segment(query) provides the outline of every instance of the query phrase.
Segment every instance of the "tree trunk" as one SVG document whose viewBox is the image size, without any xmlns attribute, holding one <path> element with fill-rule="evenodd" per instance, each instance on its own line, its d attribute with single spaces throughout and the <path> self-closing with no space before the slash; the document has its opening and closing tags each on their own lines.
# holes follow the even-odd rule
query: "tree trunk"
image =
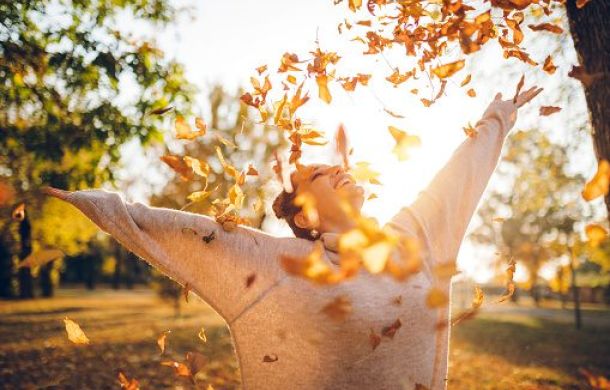
<svg viewBox="0 0 610 390">
<path fill-rule="evenodd" d="M 0 298 L 14 298 L 13 281 L 13 275 L 14 269 L 13 260 L 12 256 L 11 251 L 8 246 L 4 241 L 4 237 L 0 237 Z"/>
<path fill-rule="evenodd" d="M 21 261 L 31 254 L 32 250 L 31 223 L 30 223 L 28 214 L 26 211 L 24 218 L 20 223 L 19 228 L 19 232 L 21 248 L 19 257 Z M 23 299 L 28 298 L 34 298 L 33 287 L 33 282 L 30 267 L 23 267 L 18 269 L 19 293 L 19 297 Z"/>
<path fill-rule="evenodd" d="M 605 159 L 610 161 L 610 110 L 608 104 L 610 100 L 610 23 L 608 19 L 610 12 L 610 0 L 592 0 L 581 9 L 577 9 L 575 0 L 568 0 L 566 6 L 571 32 L 580 63 L 588 74 L 595 78 L 591 83 L 583 83 L 587 104 L 590 111 L 595 151 L 598 159 Z M 605 200 L 607 208 L 610 212 L 610 195 L 606 195 Z"/>
<path fill-rule="evenodd" d="M 52 277 L 53 261 L 40 267 L 40 274 L 39 276 L 40 280 L 40 284 L 42 296 L 47 297 L 52 297 L 54 294 L 54 287 Z"/>
</svg>

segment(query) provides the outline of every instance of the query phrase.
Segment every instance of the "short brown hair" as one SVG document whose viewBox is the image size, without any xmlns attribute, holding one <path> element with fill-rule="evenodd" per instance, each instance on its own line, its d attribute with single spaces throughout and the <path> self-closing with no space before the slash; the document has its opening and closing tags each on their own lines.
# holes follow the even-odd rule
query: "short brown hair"
<svg viewBox="0 0 610 390">
<path fill-rule="evenodd" d="M 297 195 L 297 191 L 293 181 L 293 191 L 289 193 L 284 190 L 277 196 L 273 203 L 273 210 L 278 218 L 286 221 L 296 237 L 314 241 L 318 238 L 319 234 L 315 230 L 298 227 L 294 220 L 295 215 L 302 211 L 302 207 L 295 205 L 294 201 Z"/>
</svg>

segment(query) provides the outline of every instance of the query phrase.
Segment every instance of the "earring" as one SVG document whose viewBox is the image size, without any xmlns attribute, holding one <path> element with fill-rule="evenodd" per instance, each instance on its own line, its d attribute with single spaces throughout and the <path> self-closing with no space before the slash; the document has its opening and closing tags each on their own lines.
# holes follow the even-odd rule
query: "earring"
<svg viewBox="0 0 610 390">
<path fill-rule="evenodd" d="M 320 235 L 318 231 L 314 229 L 313 228 L 310 232 L 310 235 L 315 239 L 319 238 L 319 234 Z"/>
</svg>

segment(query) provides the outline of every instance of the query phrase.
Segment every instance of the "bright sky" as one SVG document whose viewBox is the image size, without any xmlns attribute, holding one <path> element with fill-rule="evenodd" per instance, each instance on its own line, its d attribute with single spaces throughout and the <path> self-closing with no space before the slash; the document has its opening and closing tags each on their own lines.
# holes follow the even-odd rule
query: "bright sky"
<svg viewBox="0 0 610 390">
<path fill-rule="evenodd" d="M 339 123 L 344 123 L 354 150 L 353 161 L 367 160 L 382 174 L 383 188 L 374 190 L 380 197 L 365 204 L 365 214 L 376 216 L 382 222 L 410 203 L 448 159 L 453 151 L 465 138 L 462 128 L 469 122 L 476 122 L 495 93 L 501 92 L 511 97 L 520 74 L 524 71 L 529 80 L 534 80 L 534 71 L 523 66 L 515 60 L 503 61 L 497 47 L 491 47 L 474 56 L 471 69 L 461 70 L 462 77 L 470 72 L 474 74 L 472 86 L 477 92 L 477 98 L 467 97 L 462 89 L 450 81 L 445 97 L 430 108 L 424 108 L 418 98 L 408 92 L 409 88 L 393 89 L 383 78 L 392 73 L 390 66 L 398 66 L 404 71 L 413 67 L 399 54 L 376 62 L 361 56 L 362 46 L 337 35 L 337 25 L 346 14 L 347 4 L 333 6 L 333 0 L 255 0 L 199 0 L 190 16 L 157 37 L 167 54 L 185 64 L 188 78 L 200 88 L 203 96 L 207 94 L 208 86 L 220 82 L 230 90 L 236 90 L 239 85 L 247 85 L 255 67 L 265 64 L 272 70 L 276 69 L 283 52 L 295 52 L 303 59 L 315 46 L 316 35 L 323 50 L 337 50 L 344 58 L 339 74 L 353 74 L 357 71 L 374 74 L 369 88 L 357 88 L 356 93 L 347 93 L 340 88 L 330 89 L 334 100 L 329 106 L 317 100 L 317 90 L 310 91 L 314 102 L 301 111 L 301 117 L 311 121 L 331 138 Z M 580 104 L 555 101 L 557 82 L 544 78 L 546 90 L 533 105 L 520 111 L 517 129 L 535 124 L 548 131 L 558 140 L 568 137 L 570 119 L 583 112 L 582 92 L 573 81 L 568 87 L 575 90 Z M 462 271 L 481 282 L 491 277 L 492 252 L 479 250 L 466 241 L 458 259 Z M 390 124 L 422 137 L 422 146 L 408 162 L 399 163 L 391 152 L 393 142 L 387 130 Z M 328 161 L 330 150 L 307 149 L 304 154 L 305 161 Z M 563 111 L 548 118 L 537 116 L 538 106 L 543 105 L 562 105 Z M 593 152 L 589 144 L 578 169 L 591 173 L 594 168 Z M 564 53 L 567 62 L 574 64 L 576 58 L 570 41 Z M 405 119 L 393 119 L 383 112 L 384 107 L 404 115 Z M 536 44 L 544 50 L 533 57 L 541 61 L 546 57 L 546 40 Z M 420 91 L 426 91 L 428 80 L 421 80 Z M 571 66 L 566 65 L 558 70 L 565 75 Z"/>
</svg>

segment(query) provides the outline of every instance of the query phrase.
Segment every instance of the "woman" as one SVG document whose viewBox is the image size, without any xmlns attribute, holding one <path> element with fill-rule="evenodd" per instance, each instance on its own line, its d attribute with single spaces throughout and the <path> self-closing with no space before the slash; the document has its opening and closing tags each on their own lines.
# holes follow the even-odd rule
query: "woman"
<svg viewBox="0 0 610 390">
<path fill-rule="evenodd" d="M 282 255 L 305 256 L 312 251 L 316 237 L 324 243 L 326 262 L 336 249 L 337 236 L 352 227 L 352 220 L 337 212 L 338 206 L 328 201 L 337 192 L 349 199 L 352 207 L 359 210 L 363 202 L 363 192 L 341 168 L 321 165 L 310 166 L 291 176 L 297 190 L 305 190 L 316 198 L 318 217 L 315 221 L 292 203 L 290 194 L 282 193 L 273 206 L 279 217 L 285 218 L 298 238 L 275 237 L 243 226 L 227 233 L 210 217 L 190 213 L 126 203 L 117 194 L 98 190 L 71 192 L 48 188 L 47 193 L 71 203 L 126 247 L 181 284 L 187 284 L 225 319 L 231 331 L 240 367 L 244 389 L 440 389 L 446 386 L 449 328 L 436 326 L 447 321 L 449 308 L 429 309 L 425 302 L 427 293 L 433 285 L 449 294 L 449 281 L 437 280 L 430 270 L 435 266 L 455 259 L 467 226 L 499 158 L 504 139 L 516 120 L 517 108 L 533 99 L 542 89 L 532 88 L 508 101 L 502 101 L 499 93 L 476 125 L 478 135 L 463 142 L 447 164 L 412 205 L 401 210 L 388 224 L 388 228 L 401 235 L 417 238 L 424 250 L 422 270 L 404 282 L 365 273 L 337 285 L 319 286 L 287 274 L 281 267 L 279 259 Z M 343 322 L 334 321 L 320 310 L 339 296 L 350 300 L 353 309 Z M 371 334 L 384 335 L 375 349 L 370 342 Z M 252 284 L 245 282 L 253 273 L 257 276 Z"/>
</svg>

